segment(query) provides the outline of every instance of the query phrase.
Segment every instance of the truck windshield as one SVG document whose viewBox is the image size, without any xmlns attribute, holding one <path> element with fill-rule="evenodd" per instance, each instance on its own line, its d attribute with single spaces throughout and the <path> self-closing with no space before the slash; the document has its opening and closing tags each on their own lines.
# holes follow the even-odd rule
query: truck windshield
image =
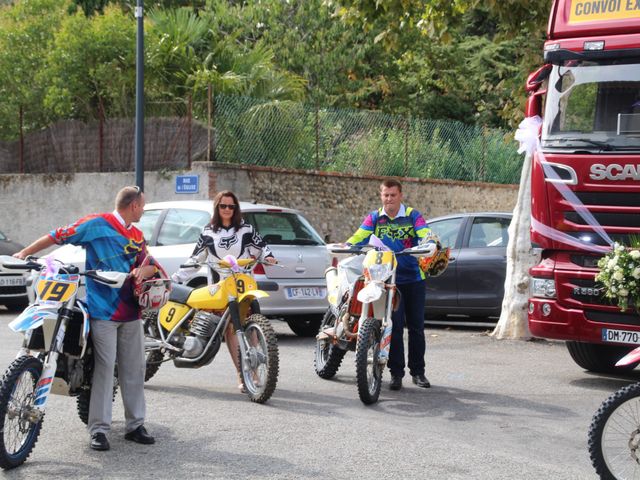
<svg viewBox="0 0 640 480">
<path fill-rule="evenodd" d="M 631 151 L 640 150 L 640 59 L 623 59 L 611 60 L 570 60 L 561 65 L 554 66 L 549 79 L 542 136 L 542 143 L 544 148 L 561 148 L 597 151 Z"/>
</svg>

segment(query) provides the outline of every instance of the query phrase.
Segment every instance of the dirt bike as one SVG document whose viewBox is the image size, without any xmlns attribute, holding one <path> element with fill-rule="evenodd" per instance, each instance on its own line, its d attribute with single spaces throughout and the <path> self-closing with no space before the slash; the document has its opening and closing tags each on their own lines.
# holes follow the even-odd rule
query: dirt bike
<svg viewBox="0 0 640 480">
<path fill-rule="evenodd" d="M 433 257 L 439 246 L 433 242 L 417 246 L 395 253 L 378 241 L 376 246 L 346 246 L 339 244 L 327 245 L 328 249 L 332 255 L 349 256 L 339 261 L 338 268 L 330 267 L 326 273 L 329 307 L 322 321 L 316 340 L 315 369 L 320 378 L 330 379 L 337 373 L 345 353 L 350 350 L 356 352 L 356 378 L 359 398 L 365 405 L 377 402 L 381 388 L 383 370 L 388 361 L 392 327 L 392 312 L 398 300 L 395 283 L 397 262 L 396 257 L 406 255 Z M 356 257 L 364 255 L 362 261 Z"/>
<path fill-rule="evenodd" d="M 640 478 L 640 381 L 617 390 L 604 400 L 594 415 L 588 433 L 588 447 L 592 464 L 600 477 L 607 480 L 611 479 L 620 480 L 628 478 Z M 640 346 L 619 360 L 615 365 L 621 367 L 632 367 L 640 362 Z"/>
<path fill-rule="evenodd" d="M 206 263 L 220 274 L 221 279 L 218 283 L 194 289 L 189 287 L 174 283 L 167 303 L 157 312 L 148 312 L 143 317 L 145 322 L 147 362 L 145 382 L 154 376 L 164 361 L 171 360 L 177 368 L 200 368 L 212 362 L 218 352 L 228 325 L 232 322 L 239 344 L 239 360 L 244 389 L 252 402 L 263 403 L 270 398 L 276 387 L 279 365 L 279 359 L 276 334 L 268 319 L 260 314 L 258 299 L 268 296 L 265 292 L 258 290 L 256 281 L 251 274 L 252 268 L 261 261 L 254 259 L 237 259 L 226 256 L 223 261 Z M 201 268 L 202 263 L 181 264 L 181 268 Z"/>
<path fill-rule="evenodd" d="M 9 326 L 13 331 L 24 333 L 24 340 L 15 360 L 9 365 L 0 382 L 0 468 L 10 469 L 21 465 L 29 456 L 37 441 L 43 421 L 46 407 L 50 394 L 76 396 L 78 415 L 83 422 L 87 424 L 93 372 L 93 353 L 88 312 L 84 303 L 77 299 L 78 289 L 81 276 L 89 277 L 100 283 L 115 288 L 120 288 L 129 274 L 119 272 L 87 271 L 80 273 L 78 267 L 50 260 L 44 261 L 33 256 L 23 260 L 8 256 L 0 256 L 0 271 L 26 270 L 39 271 L 35 283 L 36 299 Z M 118 379 L 114 379 L 114 396 Z"/>
</svg>

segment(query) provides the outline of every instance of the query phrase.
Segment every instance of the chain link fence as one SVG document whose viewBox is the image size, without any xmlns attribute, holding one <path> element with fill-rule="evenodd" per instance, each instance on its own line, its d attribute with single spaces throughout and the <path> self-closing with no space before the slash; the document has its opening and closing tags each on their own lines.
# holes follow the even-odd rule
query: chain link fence
<svg viewBox="0 0 640 480">
<path fill-rule="evenodd" d="M 519 182 L 522 160 L 511 132 L 463 124 L 459 122 L 420 119 L 369 111 L 322 108 L 289 101 L 268 101 L 236 96 L 210 95 L 208 101 L 148 102 L 145 107 L 145 170 L 189 168 L 192 161 L 215 161 L 228 163 L 361 174 L 399 176 L 513 184 Z M 127 171 L 134 169 L 134 120 L 130 118 L 107 118 L 101 114 L 89 121 L 66 120 L 39 131 L 20 135 L 18 141 L 0 141 L 0 170 L 6 173 L 13 172 L 35 173 L 44 172 Z"/>
</svg>

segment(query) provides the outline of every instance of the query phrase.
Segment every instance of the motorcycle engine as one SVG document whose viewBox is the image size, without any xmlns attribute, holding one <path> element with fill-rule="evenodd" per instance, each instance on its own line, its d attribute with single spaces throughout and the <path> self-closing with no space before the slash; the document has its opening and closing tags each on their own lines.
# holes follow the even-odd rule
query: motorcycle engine
<svg viewBox="0 0 640 480">
<path fill-rule="evenodd" d="M 202 352 L 206 344 L 215 331 L 221 319 L 221 317 L 209 312 L 200 311 L 195 315 L 190 324 L 189 329 L 191 335 L 187 336 L 182 347 L 184 350 L 183 356 L 187 358 L 194 358 L 199 356 Z"/>
</svg>

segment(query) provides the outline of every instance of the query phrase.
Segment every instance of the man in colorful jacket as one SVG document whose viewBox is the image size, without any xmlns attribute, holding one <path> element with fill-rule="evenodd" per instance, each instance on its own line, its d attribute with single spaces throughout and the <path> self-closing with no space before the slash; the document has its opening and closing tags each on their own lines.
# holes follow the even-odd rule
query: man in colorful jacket
<svg viewBox="0 0 640 480">
<path fill-rule="evenodd" d="M 388 365 L 391 373 L 390 390 L 398 390 L 402 388 L 402 379 L 405 373 L 405 364 L 403 334 L 405 319 L 408 330 L 408 367 L 414 384 L 423 388 L 430 388 L 430 383 L 425 375 L 425 350 L 426 346 L 424 330 L 425 276 L 414 257 L 407 255 L 397 258 L 396 285 L 401 294 L 401 302 L 397 310 L 392 313 L 393 326 Z M 372 234 L 376 236 L 395 253 L 419 244 L 420 239 L 426 237 L 430 230 L 422 216 L 418 211 L 403 204 L 402 185 L 398 180 L 390 179 L 382 182 L 380 189 L 382 207 L 368 215 L 354 235 L 347 240 L 347 244 L 366 244 Z"/>
<path fill-rule="evenodd" d="M 55 244 L 72 244 L 84 247 L 86 251 L 86 270 L 90 269 L 131 273 L 129 277 L 119 290 L 99 283 L 90 278 L 86 279 L 87 299 L 95 361 L 89 410 L 88 427 L 91 438 L 90 447 L 95 450 L 109 450 L 110 446 L 106 435 L 111 428 L 114 372 L 117 357 L 119 385 L 121 389 L 125 413 L 125 439 L 143 444 L 153 444 L 156 440 L 145 430 L 144 421 L 146 410 L 144 392 L 145 361 L 143 328 L 140 319 L 140 307 L 134 295 L 133 284 L 155 275 L 157 268 L 153 259 L 149 258 L 143 233 L 131 224 L 139 221 L 144 211 L 145 201 L 143 192 L 136 185 L 120 189 L 116 197 L 116 209 L 111 213 L 89 215 L 68 226 L 55 229 L 14 255 L 23 259 Z"/>
</svg>

